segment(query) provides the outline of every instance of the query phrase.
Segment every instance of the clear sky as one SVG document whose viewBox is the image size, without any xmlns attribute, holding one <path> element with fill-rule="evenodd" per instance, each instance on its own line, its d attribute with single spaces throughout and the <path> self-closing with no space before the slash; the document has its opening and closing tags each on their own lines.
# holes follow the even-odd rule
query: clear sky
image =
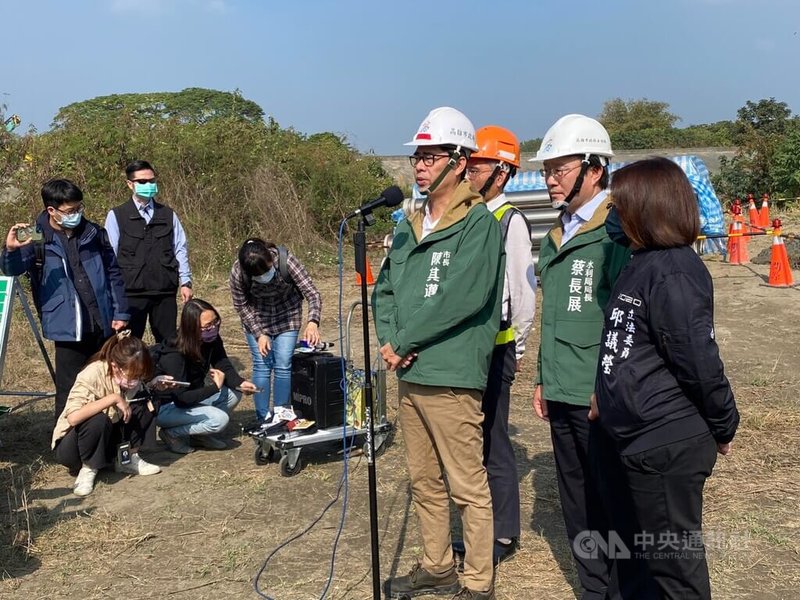
<svg viewBox="0 0 800 600">
<path fill-rule="evenodd" d="M 59 108 L 74 102 L 108 94 L 180 90 L 190 86 L 241 91 L 281 124 L 307 134 L 328 130 L 345 135 L 359 150 L 399 155 L 430 108 L 448 104 L 465 112 L 477 127 L 493 123 L 511 128 L 522 140 L 538 137 L 561 115 L 576 111 L 596 117 L 606 100 L 616 97 L 667 101 L 683 126 L 734 118 L 745 101 L 773 97 L 800 112 L 800 0 L 460 0 L 74 0 L 2 0 L 2 12 L 0 102 L 23 118 L 23 128 L 31 124 L 46 131 Z"/>
</svg>

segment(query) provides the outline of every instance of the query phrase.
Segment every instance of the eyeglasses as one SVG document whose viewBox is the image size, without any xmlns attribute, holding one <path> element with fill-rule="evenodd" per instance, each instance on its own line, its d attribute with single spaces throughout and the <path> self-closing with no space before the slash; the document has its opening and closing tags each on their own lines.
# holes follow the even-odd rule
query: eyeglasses
<svg viewBox="0 0 800 600">
<path fill-rule="evenodd" d="M 483 169 L 476 167 L 466 168 L 466 174 L 468 178 L 474 178 L 486 173 L 494 172 L 495 168 Z"/>
<path fill-rule="evenodd" d="M 449 158 L 450 154 L 422 154 L 420 155 L 415 155 L 409 156 L 409 160 L 412 167 L 416 167 L 416 166 L 421 160 L 425 166 L 429 167 L 433 166 L 436 161 L 441 158 Z"/>
<path fill-rule="evenodd" d="M 155 183 L 157 179 L 153 178 L 149 178 L 151 179 L 138 179 L 130 180 L 135 183 L 142 184 Z"/>
<path fill-rule="evenodd" d="M 83 213 L 84 209 L 83 202 L 78 207 L 70 210 L 64 211 L 57 208 L 54 208 L 55 211 L 62 215 L 66 216 L 70 216 Z"/>
<path fill-rule="evenodd" d="M 204 326 L 201 326 L 201 331 L 210 331 L 214 329 L 220 325 L 220 319 L 215 319 L 215 320 L 208 324 Z"/>
<path fill-rule="evenodd" d="M 581 167 L 581 163 L 572 167 L 560 167 L 556 169 L 548 169 L 544 168 L 539 170 L 539 172 L 544 179 L 548 179 L 549 177 L 553 177 L 556 181 L 560 181 L 569 173 L 576 169 Z"/>
</svg>

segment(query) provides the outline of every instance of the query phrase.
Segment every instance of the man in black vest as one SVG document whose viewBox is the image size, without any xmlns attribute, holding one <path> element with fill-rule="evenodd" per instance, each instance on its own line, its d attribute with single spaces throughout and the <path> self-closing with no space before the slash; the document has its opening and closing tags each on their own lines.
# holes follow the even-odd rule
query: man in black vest
<svg viewBox="0 0 800 600">
<path fill-rule="evenodd" d="M 131 162 L 126 168 L 127 184 L 133 195 L 131 200 L 109 211 L 105 225 L 124 279 L 131 315 L 129 326 L 135 336 L 142 338 L 149 315 L 151 331 L 157 343 L 176 335 L 177 308 L 176 293 L 179 287 L 184 304 L 193 296 L 186 235 L 178 217 L 171 208 L 155 201 L 158 190 L 154 169 L 147 161 Z"/>
</svg>

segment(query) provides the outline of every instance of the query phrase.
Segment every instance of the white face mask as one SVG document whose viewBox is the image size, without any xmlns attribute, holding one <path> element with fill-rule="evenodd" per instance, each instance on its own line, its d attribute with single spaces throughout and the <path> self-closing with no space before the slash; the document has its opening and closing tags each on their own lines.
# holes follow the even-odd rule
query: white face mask
<svg viewBox="0 0 800 600">
<path fill-rule="evenodd" d="M 253 281 L 263 284 L 267 284 L 274 278 L 275 274 L 275 269 L 273 265 L 266 273 L 259 276 L 253 277 Z"/>
</svg>

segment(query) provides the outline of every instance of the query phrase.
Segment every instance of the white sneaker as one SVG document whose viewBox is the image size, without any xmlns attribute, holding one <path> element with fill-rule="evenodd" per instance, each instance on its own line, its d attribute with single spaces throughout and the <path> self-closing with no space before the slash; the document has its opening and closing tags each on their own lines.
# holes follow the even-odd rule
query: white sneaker
<svg viewBox="0 0 800 600">
<path fill-rule="evenodd" d="M 129 456 L 131 460 L 129 464 L 123 465 L 118 462 L 114 465 L 117 472 L 142 475 L 153 475 L 161 472 L 161 468 L 159 466 L 149 463 L 140 457 L 138 453 L 133 453 Z"/>
<path fill-rule="evenodd" d="M 80 470 L 73 487 L 73 493 L 78 496 L 87 496 L 93 492 L 94 484 L 98 470 L 84 465 Z"/>
</svg>

